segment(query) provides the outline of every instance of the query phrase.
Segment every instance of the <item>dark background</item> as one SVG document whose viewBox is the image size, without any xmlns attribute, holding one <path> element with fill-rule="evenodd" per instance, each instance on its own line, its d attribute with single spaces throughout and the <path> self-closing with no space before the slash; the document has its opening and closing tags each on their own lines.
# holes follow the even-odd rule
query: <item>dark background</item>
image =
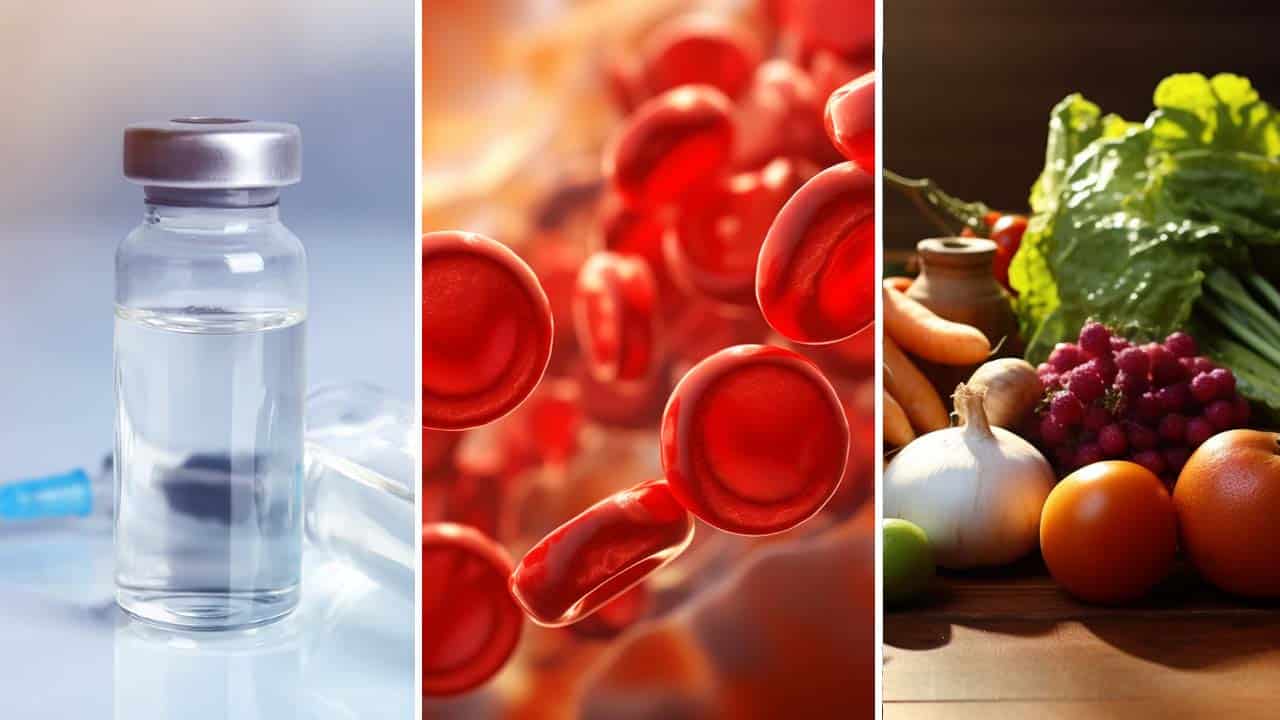
<svg viewBox="0 0 1280 720">
<path fill-rule="evenodd" d="M 982 200 L 997 209 L 1026 212 L 1029 189 L 1042 168 L 1049 110 L 1066 95 L 1078 91 L 1107 111 L 1140 121 L 1150 112 L 1153 91 L 1161 79 L 1176 72 L 1232 72 L 1249 78 L 1265 100 L 1280 106 L 1280 1 L 1222 2 L 1076 0 L 1064 3 L 1035 0 L 884 0 L 883 166 L 908 176 L 935 178 L 945 190 L 966 200 Z M 885 187 L 883 228 L 887 250 L 911 249 L 917 240 L 939 234 L 896 190 Z"/>
</svg>

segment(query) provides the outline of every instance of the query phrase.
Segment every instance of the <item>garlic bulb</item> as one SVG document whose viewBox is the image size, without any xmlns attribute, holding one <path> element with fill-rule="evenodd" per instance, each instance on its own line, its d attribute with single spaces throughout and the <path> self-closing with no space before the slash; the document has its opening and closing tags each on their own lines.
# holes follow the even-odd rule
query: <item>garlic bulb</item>
<svg viewBox="0 0 1280 720">
<path fill-rule="evenodd" d="M 990 425 L 983 405 L 984 393 L 960 385 L 954 394 L 955 407 L 966 423 L 962 426 L 939 430 L 917 438 L 895 456 L 884 473 L 884 516 L 905 519 L 921 527 L 929 538 L 939 566 L 958 569 L 1007 564 L 1021 558 L 1037 546 L 1041 508 L 1057 477 L 1047 461 L 1030 443 L 1010 431 Z"/>
</svg>

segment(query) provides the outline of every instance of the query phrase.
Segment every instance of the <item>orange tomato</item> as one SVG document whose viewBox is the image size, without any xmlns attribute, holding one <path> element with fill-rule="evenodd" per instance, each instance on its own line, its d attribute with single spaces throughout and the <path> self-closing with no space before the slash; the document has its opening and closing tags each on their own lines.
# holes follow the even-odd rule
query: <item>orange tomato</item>
<svg viewBox="0 0 1280 720">
<path fill-rule="evenodd" d="M 1198 448 L 1181 471 L 1173 497 L 1179 520 L 1183 545 L 1193 565 L 1213 584 L 1226 591 L 1247 597 L 1268 598 L 1280 597 L 1280 521 L 1280 436 L 1274 433 L 1249 430 L 1233 430 L 1213 436 Z"/>
<path fill-rule="evenodd" d="M 1088 465 L 1065 477 L 1051 492 L 1042 509 L 1040 535 L 1042 553 L 1053 579 L 1069 592 L 1085 601 L 1104 604 L 1124 603 L 1140 598 L 1169 573 L 1177 551 L 1177 519 L 1172 498 L 1156 475 L 1138 464 L 1125 461 L 1106 461 Z"/>
</svg>

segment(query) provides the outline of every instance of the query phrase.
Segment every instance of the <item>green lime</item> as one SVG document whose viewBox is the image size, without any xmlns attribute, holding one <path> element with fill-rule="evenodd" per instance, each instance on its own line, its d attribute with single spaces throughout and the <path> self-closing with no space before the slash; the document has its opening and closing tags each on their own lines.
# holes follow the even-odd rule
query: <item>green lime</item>
<svg viewBox="0 0 1280 720">
<path fill-rule="evenodd" d="M 926 534 L 919 526 L 902 519 L 886 518 L 883 522 L 883 587 L 886 607 L 903 603 L 926 589 L 934 578 L 935 568 L 932 551 Z"/>
</svg>

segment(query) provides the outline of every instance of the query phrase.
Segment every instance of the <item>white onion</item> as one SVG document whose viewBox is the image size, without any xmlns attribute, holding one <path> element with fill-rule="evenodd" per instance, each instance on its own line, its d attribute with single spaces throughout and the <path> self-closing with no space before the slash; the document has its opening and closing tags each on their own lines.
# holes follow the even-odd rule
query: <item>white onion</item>
<svg viewBox="0 0 1280 720">
<path fill-rule="evenodd" d="M 939 565 L 953 569 L 1001 565 L 1020 559 L 1037 546 L 1041 508 L 1057 477 L 1047 461 L 1030 443 L 1010 431 L 989 425 L 983 406 L 984 395 L 961 384 L 954 395 L 956 408 L 966 424 L 933 432 L 914 440 L 895 456 L 884 473 L 884 516 L 904 519 L 919 525 L 926 533 Z"/>
<path fill-rule="evenodd" d="M 990 425 L 1011 429 L 1019 427 L 1025 419 L 1029 417 L 1043 394 L 1043 386 L 1033 366 L 1019 358 L 1002 358 L 986 362 L 975 371 L 965 385 L 972 391 L 985 392 L 984 408 Z"/>
</svg>

